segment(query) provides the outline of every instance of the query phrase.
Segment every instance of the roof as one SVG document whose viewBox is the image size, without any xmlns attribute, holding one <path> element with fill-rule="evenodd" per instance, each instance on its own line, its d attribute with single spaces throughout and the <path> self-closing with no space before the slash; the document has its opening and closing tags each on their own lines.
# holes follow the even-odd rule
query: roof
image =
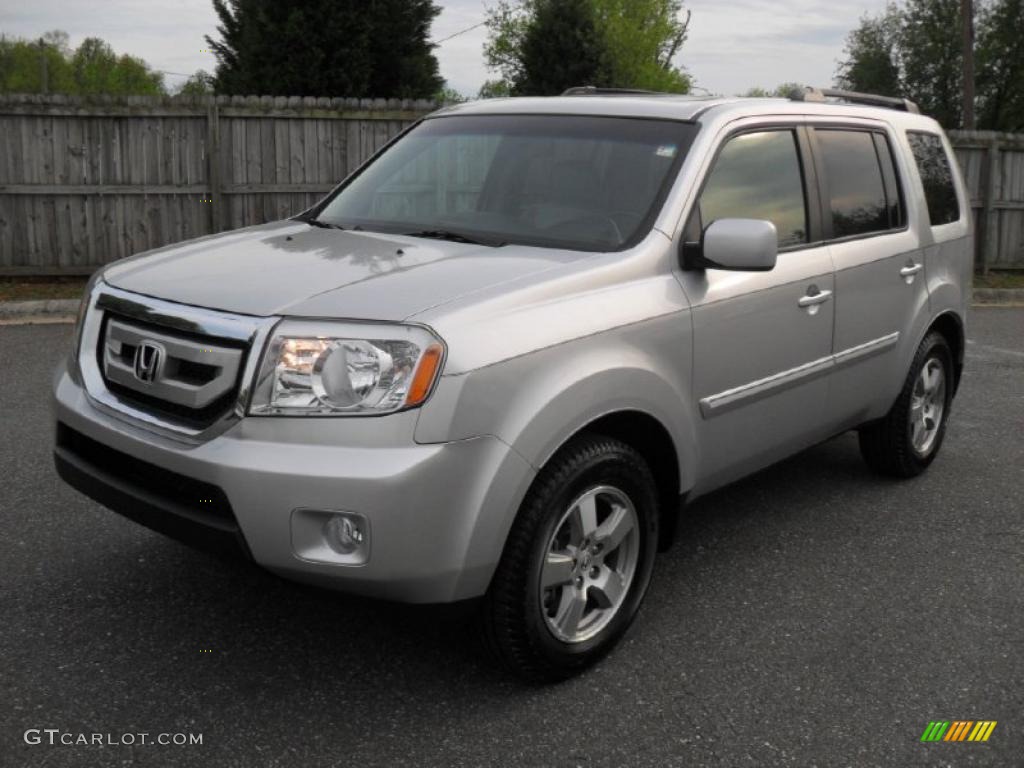
<svg viewBox="0 0 1024 768">
<path fill-rule="evenodd" d="M 550 114 L 569 115 L 595 115 L 629 117 L 640 117 L 694 121 L 764 115 L 815 115 L 841 117 L 868 117 L 893 122 L 933 122 L 928 118 L 888 108 L 847 102 L 796 101 L 784 98 L 730 97 L 707 97 L 666 94 L 630 94 L 609 95 L 594 94 L 545 97 L 502 98 L 468 102 L 448 107 L 435 114 L 454 115 Z"/>
</svg>

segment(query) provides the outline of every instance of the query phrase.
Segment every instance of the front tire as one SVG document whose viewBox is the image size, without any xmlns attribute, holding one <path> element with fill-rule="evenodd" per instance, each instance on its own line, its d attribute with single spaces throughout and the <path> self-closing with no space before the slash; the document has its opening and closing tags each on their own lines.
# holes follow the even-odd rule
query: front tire
<svg viewBox="0 0 1024 768">
<path fill-rule="evenodd" d="M 954 383 L 953 355 L 945 338 L 940 333 L 930 332 L 919 346 L 900 394 L 890 411 L 883 419 L 859 428 L 859 439 L 862 456 L 871 469 L 885 475 L 902 478 L 914 477 L 924 471 L 935 458 L 943 441 L 951 405 Z"/>
<path fill-rule="evenodd" d="M 615 645 L 634 619 L 649 585 L 658 539 L 658 509 L 655 482 L 647 464 L 635 450 L 623 442 L 598 435 L 582 435 L 569 443 L 539 472 L 517 515 L 480 614 L 484 644 L 503 666 L 518 676 L 532 682 L 549 682 L 568 678 L 595 662 Z"/>
</svg>

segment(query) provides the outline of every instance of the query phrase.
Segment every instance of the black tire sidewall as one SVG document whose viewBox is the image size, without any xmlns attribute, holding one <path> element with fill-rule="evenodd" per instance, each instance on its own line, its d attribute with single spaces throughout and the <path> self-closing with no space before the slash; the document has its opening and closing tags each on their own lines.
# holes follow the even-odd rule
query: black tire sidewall
<svg viewBox="0 0 1024 768">
<path fill-rule="evenodd" d="M 535 649 L 552 664 L 573 666 L 590 661 L 612 647 L 629 626 L 640 606 L 650 581 L 658 541 L 658 506 L 653 480 L 643 464 L 637 465 L 638 458 L 629 449 L 605 451 L 580 464 L 566 483 L 547 498 L 538 500 L 547 510 L 536 530 L 527 567 L 527 586 L 525 612 L 526 629 Z M 602 485 L 612 486 L 625 493 L 633 504 L 638 517 L 640 554 L 627 597 L 613 619 L 595 636 L 579 643 L 567 643 L 553 636 L 543 616 L 539 584 L 542 566 L 547 554 L 547 547 L 561 518 L 574 500 L 589 490 Z"/>
</svg>

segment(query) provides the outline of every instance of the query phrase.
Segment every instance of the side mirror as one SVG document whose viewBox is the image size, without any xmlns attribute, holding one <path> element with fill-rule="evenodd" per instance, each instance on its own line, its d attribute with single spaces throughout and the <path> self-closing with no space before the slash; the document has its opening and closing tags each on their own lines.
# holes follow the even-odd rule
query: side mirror
<svg viewBox="0 0 1024 768">
<path fill-rule="evenodd" d="M 700 269 L 717 269 L 737 271 L 770 271 L 775 267 L 778 249 L 777 231 L 774 224 L 764 219 L 716 219 L 704 232 L 699 247 L 688 246 L 685 250 L 685 267 Z"/>
</svg>

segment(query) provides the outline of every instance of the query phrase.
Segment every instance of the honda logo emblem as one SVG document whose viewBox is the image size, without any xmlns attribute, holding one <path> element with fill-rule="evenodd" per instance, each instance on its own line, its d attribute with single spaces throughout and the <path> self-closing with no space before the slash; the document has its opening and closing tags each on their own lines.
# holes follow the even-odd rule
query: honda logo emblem
<svg viewBox="0 0 1024 768">
<path fill-rule="evenodd" d="M 165 350 L 160 344 L 147 340 L 141 342 L 136 349 L 134 359 L 134 375 L 141 383 L 152 383 L 157 379 L 165 356 Z"/>
</svg>

